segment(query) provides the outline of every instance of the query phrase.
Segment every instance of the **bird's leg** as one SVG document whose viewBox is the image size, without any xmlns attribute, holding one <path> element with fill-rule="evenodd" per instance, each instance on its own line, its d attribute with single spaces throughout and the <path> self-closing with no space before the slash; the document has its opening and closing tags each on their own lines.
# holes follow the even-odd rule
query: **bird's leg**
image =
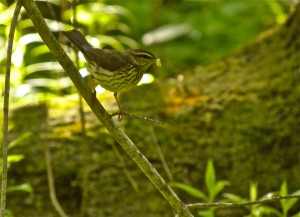
<svg viewBox="0 0 300 217">
<path fill-rule="evenodd" d="M 114 96 L 116 100 L 119 110 L 119 114 L 118 119 L 120 122 L 122 120 L 122 116 L 123 116 L 121 107 L 117 97 L 117 92 L 114 92 Z"/>
</svg>

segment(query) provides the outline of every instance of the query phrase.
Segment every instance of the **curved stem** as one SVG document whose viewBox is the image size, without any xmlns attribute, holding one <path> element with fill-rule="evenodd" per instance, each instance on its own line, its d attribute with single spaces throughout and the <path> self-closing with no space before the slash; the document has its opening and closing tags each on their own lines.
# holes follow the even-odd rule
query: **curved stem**
<svg viewBox="0 0 300 217">
<path fill-rule="evenodd" d="M 6 200 L 7 180 L 7 167 L 8 145 L 8 121 L 9 101 L 10 79 L 11 58 L 12 54 L 13 42 L 15 29 L 17 24 L 18 17 L 22 6 L 19 1 L 17 2 L 13 16 L 12 21 L 10 28 L 8 43 L 7 50 L 7 60 L 6 65 L 5 84 L 4 97 L 3 112 L 3 153 L 2 174 L 1 199 L 0 210 L 0 217 L 4 217 L 5 215 Z"/>
<path fill-rule="evenodd" d="M 48 182 L 50 197 L 51 201 L 55 209 L 59 214 L 62 217 L 68 217 L 68 216 L 63 209 L 58 200 L 56 196 L 55 183 L 53 173 L 52 165 L 51 154 L 48 146 L 45 143 L 45 156 L 47 175 Z"/>
</svg>

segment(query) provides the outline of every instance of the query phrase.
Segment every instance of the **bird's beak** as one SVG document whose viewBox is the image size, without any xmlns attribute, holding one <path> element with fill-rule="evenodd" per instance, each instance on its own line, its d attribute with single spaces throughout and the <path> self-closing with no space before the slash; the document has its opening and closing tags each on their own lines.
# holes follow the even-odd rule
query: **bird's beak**
<svg viewBox="0 0 300 217">
<path fill-rule="evenodd" d="M 161 61 L 158 57 L 156 60 L 156 64 L 159 68 L 160 67 L 162 66 Z"/>
</svg>

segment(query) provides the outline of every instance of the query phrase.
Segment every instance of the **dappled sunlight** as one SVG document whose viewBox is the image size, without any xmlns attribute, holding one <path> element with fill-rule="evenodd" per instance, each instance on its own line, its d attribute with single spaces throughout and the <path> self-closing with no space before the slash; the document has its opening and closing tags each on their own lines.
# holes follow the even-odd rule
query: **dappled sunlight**
<svg viewBox="0 0 300 217">
<path fill-rule="evenodd" d="M 159 28 L 145 34 L 142 38 L 142 40 L 143 44 L 147 45 L 147 46 L 155 44 L 159 44 L 174 40 L 174 39 L 187 35 L 193 35 L 199 37 L 201 33 L 199 33 L 192 28 L 190 24 L 186 23 L 181 23 L 183 24 L 176 24 L 168 25 L 160 27 Z"/>
<path fill-rule="evenodd" d="M 99 85 L 97 85 L 95 89 L 96 93 L 99 94 L 106 92 L 104 91 L 106 90 Z"/>
<path fill-rule="evenodd" d="M 42 40 L 38 33 L 31 33 L 21 36 L 20 41 L 19 39 L 19 43 L 23 46 L 27 45 L 34 42 L 42 42 Z"/>
<path fill-rule="evenodd" d="M 140 82 L 139 81 L 138 85 L 147 84 L 154 82 L 155 79 L 153 75 L 151 74 L 145 73 L 142 78 Z"/>
<path fill-rule="evenodd" d="M 19 49 L 16 49 L 13 53 L 11 59 L 12 63 L 17 67 L 20 67 L 22 65 L 23 61 L 23 50 Z"/>
<path fill-rule="evenodd" d="M 27 84 L 23 84 L 19 86 L 16 88 L 16 94 L 15 92 L 16 97 L 23 97 L 30 93 L 31 91 L 31 85 Z"/>
<path fill-rule="evenodd" d="M 135 163 L 136 159 L 132 160 L 117 143 L 127 136 L 145 156 L 167 181 L 184 183 L 181 188 L 188 191 L 175 191 L 182 202 L 188 205 L 193 202 L 225 202 L 229 199 L 249 200 L 249 183 L 258 183 L 251 190 L 255 196 L 268 195 L 280 188 L 281 194 L 288 194 L 287 183 L 291 192 L 299 192 L 298 131 L 299 101 L 300 95 L 299 76 L 299 26 L 295 15 L 285 23 L 295 5 L 287 1 L 270 1 L 262 0 L 262 4 L 251 1 L 63 1 L 36 1 L 49 28 L 78 69 L 80 76 L 73 77 L 64 60 L 60 60 L 66 71 L 62 67 L 41 38 L 23 9 L 16 30 L 12 59 L 9 120 L 9 139 L 12 145 L 9 155 L 18 156 L 21 152 L 22 158 L 16 159 L 9 169 L 9 187 L 22 186 L 26 188 L 9 192 L 7 208 L 14 216 L 57 216 L 56 210 L 50 204 L 45 151 L 45 146 L 52 155 L 51 164 L 58 200 L 69 216 L 174 216 L 173 210 L 159 193 L 147 178 Z M 0 61 L 1 95 L 3 100 L 7 37 L 14 5 L 8 8 L 2 0 L 0 4 Z M 124 56 L 118 56 L 119 52 L 98 53 L 88 45 L 74 47 L 67 38 L 65 31 L 77 29 L 94 48 L 127 51 Z M 238 216 L 238 210 L 232 208 L 232 215 L 222 208 L 192 210 L 195 216 L 212 217 L 225 215 Z M 102 62 L 93 68 L 97 72 L 101 67 L 107 69 L 97 81 L 111 91 L 106 90 L 91 79 L 90 68 L 83 53 L 93 61 Z M 281 216 L 284 203 L 267 204 Z M 254 208 L 263 206 L 243 208 L 243 215 L 255 217 Z M 291 216 L 300 211 L 292 203 L 285 216 Z M 140 68 L 142 73 L 129 77 L 132 67 Z M 120 130 L 127 133 L 124 137 L 108 133 Z M 109 115 L 104 111 L 99 116 L 98 100 Z M 91 91 L 80 86 L 84 81 Z M 133 84 L 125 89 L 119 88 L 124 84 Z M 147 70 L 143 68 L 148 62 L 152 67 Z M 120 107 L 114 98 L 117 94 Z M 105 126 L 112 124 L 113 131 Z"/>
</svg>

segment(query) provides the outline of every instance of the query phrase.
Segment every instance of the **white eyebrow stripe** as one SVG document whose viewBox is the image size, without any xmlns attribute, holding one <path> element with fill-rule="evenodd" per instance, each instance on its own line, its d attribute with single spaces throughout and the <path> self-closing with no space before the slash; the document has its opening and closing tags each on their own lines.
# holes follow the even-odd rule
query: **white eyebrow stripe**
<svg viewBox="0 0 300 217">
<path fill-rule="evenodd" d="M 137 56 L 146 57 L 146 56 L 151 59 L 152 59 L 156 58 L 154 56 L 146 52 L 136 52 L 133 54 Z"/>
</svg>

